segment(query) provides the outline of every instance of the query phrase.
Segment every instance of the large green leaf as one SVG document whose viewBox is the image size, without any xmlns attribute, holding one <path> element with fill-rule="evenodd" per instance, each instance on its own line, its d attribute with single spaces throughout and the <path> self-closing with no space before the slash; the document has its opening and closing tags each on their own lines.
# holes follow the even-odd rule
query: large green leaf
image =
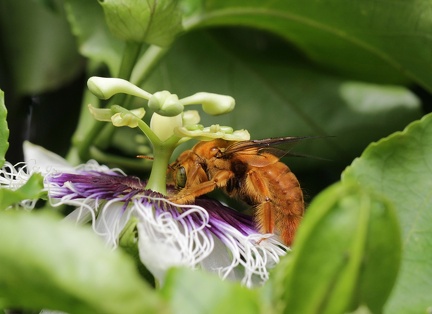
<svg viewBox="0 0 432 314">
<path fill-rule="evenodd" d="M 7 149 L 8 151 L 9 143 L 8 141 L 9 137 L 9 130 L 6 118 L 7 116 L 7 110 L 5 106 L 4 99 L 4 93 L 1 89 L 0 92 L 0 167 L 2 167 L 5 161 L 5 156 Z"/>
<path fill-rule="evenodd" d="M 432 113 L 422 119 L 411 124 L 402 132 L 398 132 L 390 136 L 370 145 L 364 152 L 343 174 L 343 180 L 354 179 L 364 186 L 368 187 L 384 195 L 394 203 L 400 220 L 403 232 L 403 256 L 401 272 L 394 292 L 387 308 L 387 313 L 425 313 L 432 303 L 432 281 L 428 280 L 432 277 L 432 223 L 432 179 Z"/>
<path fill-rule="evenodd" d="M 151 92 L 167 89 L 183 97 L 199 91 L 207 91 L 228 94 L 236 97 L 237 107 L 232 115 L 202 120 L 204 124 L 218 123 L 248 129 L 254 138 L 262 138 L 287 135 L 329 135 L 335 137 L 303 144 L 300 150 L 305 153 L 329 159 L 345 166 L 371 142 L 398 130 L 420 116 L 419 102 L 413 94 L 401 87 L 377 85 L 345 80 L 325 73 L 321 69 L 307 64 L 284 42 L 276 42 L 261 34 L 228 30 L 213 33 L 193 32 L 179 38 L 166 57 L 147 80 L 143 86 Z M 350 50 L 344 51 L 344 57 L 338 56 L 341 47 L 321 36 L 327 28 L 313 27 L 303 21 L 322 20 L 322 25 L 343 22 L 331 19 L 332 11 L 315 3 L 310 7 L 304 3 L 280 1 L 270 2 L 207 2 L 202 6 L 196 2 L 182 1 L 186 16 L 185 24 L 200 27 L 239 24 L 262 28 L 281 34 L 293 42 L 291 35 L 310 40 L 314 43 L 305 48 L 310 54 L 315 52 L 324 59 L 336 57 L 348 72 L 362 71 L 364 77 L 373 80 L 382 74 L 387 82 L 400 82 L 400 76 L 395 69 L 369 50 L 364 51 L 355 45 L 348 35 L 339 39 L 340 32 L 330 33 L 347 45 Z M 114 74 L 118 71 L 123 45 L 108 32 L 99 3 L 81 0 L 67 0 L 69 16 L 75 34 L 79 37 L 81 53 L 92 59 L 105 62 Z M 148 67 L 153 67 L 162 53 L 152 51 L 145 59 L 143 73 L 148 73 Z M 339 10 L 348 10 L 350 4 L 338 2 Z M 304 19 L 289 18 L 298 10 L 297 16 L 304 16 Z M 317 161 L 301 162 L 301 168 Z M 325 54 L 319 49 L 330 50 Z M 274 18 L 275 10 L 280 18 Z M 285 29 L 285 23 L 292 25 Z M 366 60 L 358 61 L 357 56 Z"/>
<path fill-rule="evenodd" d="M 236 108 L 229 115 L 206 118 L 203 114 L 203 124 L 207 125 L 217 123 L 231 126 L 237 129 L 247 128 L 254 139 L 261 138 L 294 135 L 329 135 L 335 137 L 303 143 L 298 151 L 330 159 L 336 162 L 343 160 L 348 164 L 371 142 L 402 128 L 415 119 L 421 116 L 418 99 L 409 91 L 402 87 L 377 85 L 345 80 L 339 77 L 326 74 L 304 62 L 281 42 L 258 33 L 229 30 L 218 32 L 197 32 L 181 37 L 158 67 L 145 83 L 144 87 L 151 92 L 166 89 L 183 97 L 202 91 L 214 92 L 231 95 L 236 99 Z"/>
<path fill-rule="evenodd" d="M 59 5 L 60 1 L 56 1 L 59 10 L 55 12 L 40 4 L 35 1 L 21 0 L 14 1 L 1 1 L 0 6 L 0 31 L 2 35 L 2 45 L 5 61 L 11 74 L 12 84 L 18 93 L 40 93 L 52 89 L 57 88 L 77 75 L 81 69 L 81 61 L 76 49 L 75 40 L 70 32 L 69 26 L 65 20 Z"/>
<path fill-rule="evenodd" d="M 283 36 L 300 48 L 312 59 L 339 72 L 353 74 L 359 77 L 384 82 L 403 81 L 404 75 L 432 91 L 432 55 L 430 54 L 432 21 L 432 8 L 428 0 L 406 1 L 366 0 L 359 2 L 336 0 L 315 1 L 311 0 L 277 1 L 211 0 L 213 1 L 202 1 L 201 7 L 197 6 L 186 22 L 187 27 L 201 27 L 225 25 L 242 25 L 265 29 Z"/>
<path fill-rule="evenodd" d="M 94 61 L 101 62 L 107 65 L 113 75 L 117 74 L 120 66 L 121 56 L 124 46 L 124 42 L 122 42 L 110 33 L 106 24 L 102 8 L 97 1 L 79 0 L 67 0 L 65 3 L 68 19 L 71 25 L 72 31 L 78 40 L 79 50 L 82 55 Z"/>
<path fill-rule="evenodd" d="M 418 0 L 415 4 L 411 2 L 394 2 L 366 0 L 360 4 L 341 0 L 309 1 L 296 0 L 292 1 L 250 1 L 238 0 L 196 1 L 182 0 L 181 4 L 185 15 L 184 24 L 187 31 L 197 28 L 232 25 L 236 26 L 240 25 L 267 30 L 282 36 L 304 52 L 313 60 L 333 70 L 367 80 L 390 83 L 412 80 L 432 90 L 432 80 L 429 74 L 431 70 L 432 58 L 429 53 L 431 24 L 430 11 L 427 0 Z M 101 7 L 94 1 L 68 0 L 72 23 L 81 43 L 81 51 L 84 55 L 98 59 L 103 58 L 112 63 L 114 50 L 118 50 L 118 45 L 108 32 L 101 16 Z"/>
<path fill-rule="evenodd" d="M 364 304 L 374 313 L 380 313 L 395 281 L 400 261 L 401 248 L 399 227 L 393 205 L 380 196 L 353 182 L 339 182 L 319 194 L 312 202 L 298 231 L 293 247 L 293 251 L 288 261 L 284 261 L 276 267 L 271 283 L 273 282 L 275 303 L 283 305 L 286 313 L 346 313 Z"/>
<path fill-rule="evenodd" d="M 159 297 L 140 279 L 132 261 L 119 251 L 113 251 L 105 246 L 99 238 L 90 231 L 46 214 L 39 214 L 23 212 L 8 211 L 0 213 L 0 308 L 10 307 L 32 309 L 44 308 L 60 310 L 71 313 L 164 313 L 164 307 Z"/>
</svg>

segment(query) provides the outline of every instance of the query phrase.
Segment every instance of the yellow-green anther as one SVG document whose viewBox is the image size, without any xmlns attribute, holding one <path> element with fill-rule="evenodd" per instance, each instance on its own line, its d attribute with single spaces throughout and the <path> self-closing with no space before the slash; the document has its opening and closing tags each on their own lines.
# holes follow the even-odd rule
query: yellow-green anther
<svg viewBox="0 0 432 314">
<path fill-rule="evenodd" d="M 171 117 L 175 116 L 179 114 L 184 110 L 184 106 L 179 102 L 178 96 L 167 91 L 160 91 L 153 94 L 148 103 L 149 108 L 153 110 L 159 114 L 164 116 Z"/>
<path fill-rule="evenodd" d="M 200 124 L 190 124 L 192 125 L 187 125 L 184 127 L 186 130 L 193 131 L 198 131 L 196 130 L 202 131 L 204 128 L 204 126 Z"/>
<path fill-rule="evenodd" d="M 118 93 L 122 93 L 131 95 L 146 99 L 150 99 L 152 95 L 126 80 L 118 78 L 109 78 L 97 77 L 95 76 L 88 79 L 87 84 L 90 91 L 100 99 L 107 99 Z"/>
<path fill-rule="evenodd" d="M 234 132 L 233 128 L 232 128 L 228 126 L 221 126 L 218 124 L 214 124 L 216 125 L 211 125 L 209 128 L 210 132 L 214 133 L 218 132 L 222 132 L 228 134 L 232 134 Z"/>
<path fill-rule="evenodd" d="M 118 127 L 123 126 L 127 126 L 131 128 L 135 128 L 137 127 L 139 122 L 142 118 L 144 116 L 145 112 L 143 108 L 137 108 L 139 109 L 132 110 L 127 113 L 118 113 L 114 114 L 111 118 L 111 122 L 112 122 L 114 126 Z"/>
<path fill-rule="evenodd" d="M 89 104 L 88 107 L 91 114 L 96 120 L 101 121 L 107 121 L 105 122 L 111 121 L 111 117 L 113 116 L 113 112 L 109 109 L 105 109 L 97 108 Z"/>
<path fill-rule="evenodd" d="M 184 111 L 182 116 L 183 122 L 183 126 L 196 125 L 200 122 L 200 116 L 198 111 L 196 110 L 186 110 L 188 111 Z"/>
<path fill-rule="evenodd" d="M 176 116 L 170 117 L 159 115 L 158 113 L 154 113 L 151 118 L 150 125 L 151 130 L 156 134 L 161 141 L 164 141 L 171 137 L 174 133 L 174 129 L 182 125 L 182 117 L 181 113 Z"/>
<path fill-rule="evenodd" d="M 204 92 L 200 92 L 185 98 L 179 100 L 183 105 L 202 104 L 203 111 L 212 115 L 218 115 L 222 114 L 227 113 L 233 110 L 235 106 L 235 102 L 234 98 L 230 96 L 211 93 Z"/>
<path fill-rule="evenodd" d="M 222 138 L 226 140 L 233 141 L 245 141 L 250 140 L 250 135 L 248 131 L 244 129 L 240 130 L 236 130 L 231 133 L 227 134 L 227 132 Z"/>
<path fill-rule="evenodd" d="M 201 140 L 210 140 L 219 138 L 231 141 L 244 141 L 250 139 L 250 133 L 246 130 L 234 130 L 230 127 L 225 126 L 213 125 L 209 127 L 202 128 L 198 123 L 197 125 L 191 125 L 183 127 L 177 127 L 174 131 L 177 136 L 184 137 L 188 137 L 195 138 Z"/>
</svg>

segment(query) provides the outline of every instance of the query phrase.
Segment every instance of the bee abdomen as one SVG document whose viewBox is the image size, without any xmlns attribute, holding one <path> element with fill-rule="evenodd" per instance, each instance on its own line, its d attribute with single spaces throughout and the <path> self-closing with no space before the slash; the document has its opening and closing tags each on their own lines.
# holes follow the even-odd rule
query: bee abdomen
<svg viewBox="0 0 432 314">
<path fill-rule="evenodd" d="M 286 245 L 291 245 L 297 228 L 302 218 L 304 211 L 304 205 L 303 194 L 299 183 L 296 177 L 285 164 L 279 162 L 268 167 L 263 172 L 264 179 L 267 183 L 268 189 L 268 196 L 262 196 L 262 202 L 258 207 L 264 220 L 260 222 L 264 232 L 272 232 L 278 234 Z M 264 221 L 268 222 L 263 224 Z M 268 225 L 270 222 L 271 226 Z"/>
</svg>

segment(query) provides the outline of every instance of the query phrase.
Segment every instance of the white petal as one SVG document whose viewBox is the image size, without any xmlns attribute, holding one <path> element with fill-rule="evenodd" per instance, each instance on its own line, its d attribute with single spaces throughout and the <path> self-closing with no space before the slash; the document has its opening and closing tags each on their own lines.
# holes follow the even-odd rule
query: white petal
<svg viewBox="0 0 432 314">
<path fill-rule="evenodd" d="M 152 207 L 135 201 L 134 210 L 134 214 L 138 217 L 139 221 L 137 225 L 138 229 L 138 243 L 140 259 L 153 275 L 162 283 L 164 279 L 165 273 L 169 268 L 176 266 L 186 266 L 194 269 L 200 263 L 212 252 L 214 244 L 213 239 L 206 230 L 208 219 L 207 214 L 203 208 L 191 205 L 184 206 L 175 204 L 178 210 L 183 210 L 183 213 L 175 218 L 172 213 L 168 210 L 156 215 Z M 196 222 L 192 224 L 192 216 L 199 217 L 200 222 Z M 168 202 L 165 198 L 160 201 Z"/>
<path fill-rule="evenodd" d="M 235 281 L 241 281 L 244 276 L 244 272 L 239 269 L 240 268 L 231 267 L 232 263 L 232 256 L 228 252 L 226 245 L 221 242 L 218 238 L 214 237 L 214 248 L 210 255 L 206 258 L 200 263 L 201 268 L 206 270 L 210 272 L 214 272 L 219 274 L 222 278 Z M 223 274 L 222 271 L 224 269 L 229 269 L 231 270 Z"/>
<path fill-rule="evenodd" d="M 183 257 L 181 251 L 170 243 L 165 243 L 159 239 L 152 238 L 148 236 L 142 224 L 138 224 L 139 242 L 139 254 L 141 260 L 146 267 L 153 275 L 157 279 L 160 284 L 163 284 L 166 272 L 169 268 L 177 266 L 189 266 Z"/>
<path fill-rule="evenodd" d="M 130 209 L 124 209 L 124 204 L 119 202 L 118 200 L 113 200 L 104 205 L 103 210 L 100 210 L 94 226 L 95 232 L 103 237 L 104 241 L 109 245 L 113 247 L 117 246 L 120 233 L 124 228 L 129 220 L 131 211 Z"/>
<path fill-rule="evenodd" d="M 55 170 L 57 172 L 68 172 L 73 171 L 74 168 L 62 157 L 38 145 L 33 144 L 27 141 L 26 140 L 23 144 L 24 157 L 25 161 L 28 165 L 35 165 L 34 171 L 39 171 L 43 173 L 43 174 L 51 172 Z M 30 170 L 33 167 L 29 166 Z"/>
</svg>

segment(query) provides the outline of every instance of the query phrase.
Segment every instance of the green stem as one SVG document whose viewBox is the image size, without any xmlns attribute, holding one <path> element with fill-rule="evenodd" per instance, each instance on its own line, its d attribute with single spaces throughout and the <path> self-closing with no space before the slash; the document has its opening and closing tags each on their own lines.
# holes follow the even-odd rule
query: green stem
<svg viewBox="0 0 432 314">
<path fill-rule="evenodd" d="M 81 160 L 86 160 L 86 152 L 89 152 L 82 149 L 88 145 L 87 141 L 92 141 L 91 133 L 94 126 L 97 122 L 91 115 L 88 109 L 87 104 L 91 103 L 95 106 L 99 106 L 100 100 L 87 89 L 86 89 L 84 93 L 80 115 L 78 125 L 72 137 L 72 145 L 67 155 L 66 159 L 70 161 L 74 160 L 74 165 L 76 161 L 78 155 Z"/>
<path fill-rule="evenodd" d="M 90 149 L 93 144 L 96 140 L 96 139 L 104 127 L 105 123 L 99 121 L 95 121 L 92 127 L 86 135 L 82 140 L 81 142 L 77 143 L 79 157 L 83 160 L 87 160 L 90 159 Z"/>
<path fill-rule="evenodd" d="M 141 50 L 142 45 L 141 43 L 133 42 L 127 42 L 125 48 L 122 59 L 118 75 L 118 78 L 129 80 L 131 76 L 132 72 L 137 61 Z"/>
<path fill-rule="evenodd" d="M 130 82 L 138 86 L 142 85 L 145 80 L 153 69 L 157 64 L 162 57 L 169 51 L 169 48 L 162 48 L 157 46 L 149 46 L 147 50 L 137 62 L 135 67 L 132 72 Z"/>
<path fill-rule="evenodd" d="M 160 193 L 166 196 L 166 174 L 170 158 L 174 150 L 175 146 L 169 145 L 153 145 L 153 157 L 154 155 L 153 163 L 149 179 L 146 188 Z"/>
</svg>

